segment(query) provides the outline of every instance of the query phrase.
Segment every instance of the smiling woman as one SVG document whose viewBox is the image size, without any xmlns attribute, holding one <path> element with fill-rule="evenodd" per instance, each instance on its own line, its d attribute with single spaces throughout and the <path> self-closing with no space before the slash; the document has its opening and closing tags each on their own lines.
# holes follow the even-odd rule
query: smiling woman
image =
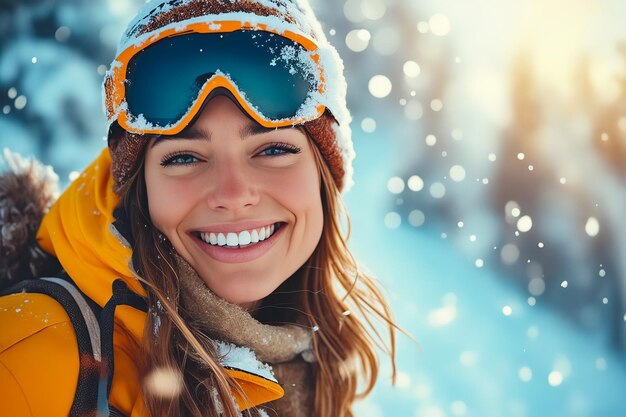
<svg viewBox="0 0 626 417">
<path fill-rule="evenodd" d="M 19 281 L 0 296 L 0 415 L 23 416 L 210 416 L 351 417 L 354 399 L 371 391 L 379 374 L 375 345 L 388 347 L 394 373 L 394 326 L 389 308 L 372 278 L 362 273 L 347 247 L 341 191 L 350 187 L 353 156 L 342 61 L 325 37 L 309 5 L 303 1 L 152 0 L 130 24 L 104 82 L 106 107 L 109 124 L 108 146 L 53 204 L 44 169 L 14 157 L 15 172 L 1 180 L 0 194 L 11 197 L 14 211 L 27 213 L 28 221 L 1 224 L 4 281 Z M 380 319 L 389 333 L 388 344 L 372 323 Z M 22 281 L 52 274 L 62 277 Z"/>
</svg>

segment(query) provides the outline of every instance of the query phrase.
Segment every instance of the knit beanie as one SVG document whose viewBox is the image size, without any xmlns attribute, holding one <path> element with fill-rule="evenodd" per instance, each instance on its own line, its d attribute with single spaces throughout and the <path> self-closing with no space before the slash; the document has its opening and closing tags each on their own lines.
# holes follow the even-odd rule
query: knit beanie
<svg viewBox="0 0 626 417">
<path fill-rule="evenodd" d="M 343 63 L 336 50 L 328 41 L 307 0 L 152 0 L 145 4 L 128 26 L 118 46 L 117 55 L 127 48 L 172 27 L 180 26 L 190 20 L 209 23 L 222 20 L 233 20 L 256 24 L 262 24 L 281 32 L 285 30 L 303 34 L 314 39 L 319 47 L 318 53 L 325 76 L 326 90 L 318 99 L 327 109 L 321 117 L 301 125 L 317 146 L 328 165 L 339 190 L 345 191 L 352 186 L 352 161 L 354 157 L 350 126 L 351 116 L 346 104 L 346 93 L 347 87 L 343 71 Z M 118 190 L 127 182 L 141 152 L 149 141 L 145 136 L 124 131 L 116 122 L 121 107 L 115 108 L 113 103 L 114 87 L 112 80 L 113 69 L 120 64 L 115 59 L 104 80 L 104 103 L 109 125 L 108 142 L 112 158 L 112 174 Z"/>
</svg>

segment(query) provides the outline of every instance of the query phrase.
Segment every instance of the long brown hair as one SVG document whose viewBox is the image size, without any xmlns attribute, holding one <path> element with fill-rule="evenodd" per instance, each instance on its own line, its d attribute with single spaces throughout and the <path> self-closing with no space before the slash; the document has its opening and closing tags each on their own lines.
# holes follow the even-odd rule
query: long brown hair
<svg viewBox="0 0 626 417">
<path fill-rule="evenodd" d="M 296 322 L 293 310 L 280 309 L 285 305 L 296 305 L 301 314 L 299 321 L 304 320 L 313 330 L 313 349 L 316 360 L 313 366 L 315 381 L 314 408 L 309 415 L 352 417 L 351 407 L 355 399 L 368 395 L 374 387 L 378 374 L 377 346 L 389 354 L 392 366 L 392 378 L 395 379 L 395 325 L 388 305 L 372 277 L 362 272 L 349 250 L 346 243 L 350 233 L 350 222 L 331 173 L 315 143 L 311 140 L 317 167 L 320 173 L 324 221 L 322 236 L 312 256 L 296 273 L 262 302 L 264 313 L 259 313 L 259 320 L 277 322 Z M 142 384 L 142 391 L 147 410 L 152 417 L 165 416 L 216 416 L 236 417 L 238 413 L 231 394 L 241 391 L 238 385 L 221 367 L 211 340 L 188 324 L 179 311 L 179 278 L 176 270 L 173 250 L 170 243 L 152 224 L 148 213 L 142 154 L 130 180 L 120 191 L 122 202 L 132 228 L 134 265 L 147 289 L 149 310 L 143 340 L 145 352 L 143 379 L 154 369 L 167 369 L 180 376 L 180 394 L 169 397 L 159 396 Z M 365 382 L 363 391 L 358 393 L 357 388 L 360 377 Z M 381 322 L 387 338 L 379 332 Z"/>
</svg>

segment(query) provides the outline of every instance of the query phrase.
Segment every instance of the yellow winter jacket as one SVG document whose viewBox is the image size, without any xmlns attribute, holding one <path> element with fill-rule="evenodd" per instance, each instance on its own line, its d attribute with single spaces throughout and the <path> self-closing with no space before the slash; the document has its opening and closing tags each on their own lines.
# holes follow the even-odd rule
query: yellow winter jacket
<svg viewBox="0 0 626 417">
<path fill-rule="evenodd" d="M 68 415 L 76 390 L 79 367 L 78 349 L 73 327 L 65 310 L 53 299 L 45 295 L 28 293 L 0 297 L 0 417 L 42 416 L 51 417 Z M 110 172 L 110 153 L 106 148 L 100 155 L 69 187 L 45 216 L 39 230 L 37 238 L 42 248 L 57 257 L 65 270 L 84 294 L 103 308 L 112 295 L 112 283 L 117 279 L 122 279 L 130 289 L 140 295 L 145 296 L 144 290 L 128 268 L 132 250 L 124 245 L 112 227 L 113 211 L 119 201 L 113 190 L 113 182 Z M 130 306 L 118 306 L 115 312 L 114 340 L 114 374 L 108 402 L 128 417 L 147 416 L 140 391 L 139 367 L 142 362 L 140 347 L 144 329 L 145 313 Z M 247 400 L 234 396 L 241 410 L 282 397 L 283 391 L 279 384 L 243 369 L 238 371 L 227 370 L 238 382 L 247 396 Z"/>
</svg>

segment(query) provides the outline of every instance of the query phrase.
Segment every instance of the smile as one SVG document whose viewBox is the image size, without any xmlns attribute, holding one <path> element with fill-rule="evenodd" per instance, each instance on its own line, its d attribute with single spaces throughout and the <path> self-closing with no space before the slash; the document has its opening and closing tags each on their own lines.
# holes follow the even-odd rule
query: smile
<svg viewBox="0 0 626 417">
<path fill-rule="evenodd" d="M 284 223 L 279 222 L 273 224 L 258 228 L 236 232 L 199 232 L 198 237 L 204 242 L 212 246 L 217 246 L 231 248 L 243 248 L 255 245 L 269 238 L 277 231 L 281 228 Z"/>
<path fill-rule="evenodd" d="M 208 230 L 205 232 L 196 231 L 191 233 L 193 239 L 203 253 L 219 262 L 230 263 L 239 263 L 250 262 L 261 257 L 267 253 L 274 247 L 286 230 L 288 231 L 287 223 L 281 222 L 277 222 L 269 225 L 246 230 L 236 231 L 230 231 L 226 230 L 214 231 Z"/>
</svg>

